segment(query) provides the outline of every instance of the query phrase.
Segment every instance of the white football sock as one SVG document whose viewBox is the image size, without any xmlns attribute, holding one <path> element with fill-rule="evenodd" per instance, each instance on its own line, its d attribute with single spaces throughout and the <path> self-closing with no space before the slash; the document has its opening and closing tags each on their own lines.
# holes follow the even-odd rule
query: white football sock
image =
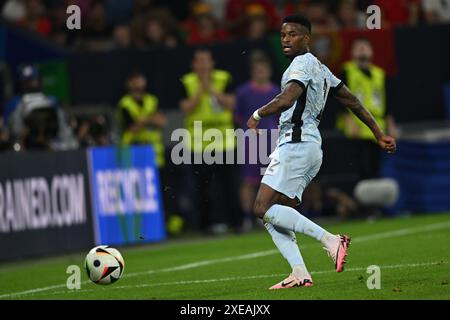
<svg viewBox="0 0 450 320">
<path fill-rule="evenodd" d="M 305 265 L 297 265 L 299 266 L 294 266 L 293 269 L 292 274 L 298 278 L 302 280 L 306 278 L 310 279 L 311 277 Z"/>
<path fill-rule="evenodd" d="M 288 230 L 305 234 L 314 238 L 320 241 L 327 231 L 302 215 L 297 211 L 290 207 L 277 204 L 273 204 L 264 216 L 263 220 L 278 227 L 284 228 Z"/>
<path fill-rule="evenodd" d="M 334 235 L 326 231 L 320 240 L 322 243 L 326 248 L 330 248 L 337 243 L 336 242 L 337 235 Z"/>
<path fill-rule="evenodd" d="M 275 226 L 269 223 L 265 223 L 264 225 L 272 237 L 273 241 L 283 256 L 289 263 L 292 268 L 296 266 L 305 265 L 302 257 L 298 246 L 296 242 L 296 237 L 294 232 L 281 228 Z"/>
</svg>

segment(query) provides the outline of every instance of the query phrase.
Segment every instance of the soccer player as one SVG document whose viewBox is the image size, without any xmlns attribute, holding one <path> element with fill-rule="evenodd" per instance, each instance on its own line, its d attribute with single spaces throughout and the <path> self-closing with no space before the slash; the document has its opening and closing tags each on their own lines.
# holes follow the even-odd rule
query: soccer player
<svg viewBox="0 0 450 320">
<path fill-rule="evenodd" d="M 336 272 L 342 272 L 350 241 L 349 235 L 333 235 L 299 213 L 294 208 L 301 199 L 303 191 L 319 171 L 322 161 L 321 136 L 318 127 L 326 101 L 329 95 L 348 108 L 372 131 L 380 147 L 389 153 L 394 153 L 396 149 L 395 139 L 384 134 L 370 113 L 339 79 L 308 50 L 311 37 L 311 22 L 300 14 L 284 18 L 281 30 L 281 41 L 283 52 L 292 62 L 283 75 L 281 82 L 282 92 L 267 104 L 255 111 L 248 121 L 248 127 L 257 131 L 258 123 L 262 118 L 281 113 L 279 126 L 280 134 L 277 147 L 271 155 L 271 161 L 262 180 L 254 205 L 254 212 L 257 217 L 262 218 L 276 246 L 292 267 L 292 272 L 286 279 L 269 289 L 279 289 L 313 285 L 313 281 L 308 271 L 296 242 L 296 233 L 302 233 L 312 237 L 321 242 L 334 263 Z"/>
</svg>

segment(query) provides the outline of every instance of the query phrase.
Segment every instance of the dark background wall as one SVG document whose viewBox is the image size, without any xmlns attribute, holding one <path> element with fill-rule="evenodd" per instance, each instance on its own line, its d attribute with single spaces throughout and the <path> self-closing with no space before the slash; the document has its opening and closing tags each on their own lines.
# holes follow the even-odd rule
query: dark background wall
<svg viewBox="0 0 450 320">
<path fill-rule="evenodd" d="M 72 103 L 76 105 L 81 104 L 106 104 L 115 105 L 120 97 L 124 92 L 124 83 L 127 76 L 133 70 L 141 70 L 148 76 L 149 90 L 160 98 L 161 107 L 167 109 L 178 108 L 180 78 L 184 73 L 189 72 L 193 53 L 198 47 L 184 47 L 172 50 L 168 49 L 141 51 L 128 50 L 103 53 L 76 53 L 68 56 L 68 61 L 71 83 Z M 229 71 L 233 76 L 233 84 L 239 84 L 248 79 L 248 54 L 253 49 L 258 48 L 264 50 L 274 61 L 274 54 L 269 42 L 263 41 L 261 42 L 235 42 L 227 44 L 218 44 L 214 46 L 205 47 L 211 50 L 216 62 L 216 67 Z M 280 73 L 276 68 L 273 80 L 279 81 Z"/>
<path fill-rule="evenodd" d="M 395 114 L 401 122 L 415 122 L 440 119 L 444 118 L 444 98 L 443 85 L 450 82 L 450 25 L 444 25 L 442 26 L 432 26 L 409 28 L 397 28 L 395 39 L 398 69 L 399 70 L 393 93 L 393 97 L 396 107 Z"/>
</svg>

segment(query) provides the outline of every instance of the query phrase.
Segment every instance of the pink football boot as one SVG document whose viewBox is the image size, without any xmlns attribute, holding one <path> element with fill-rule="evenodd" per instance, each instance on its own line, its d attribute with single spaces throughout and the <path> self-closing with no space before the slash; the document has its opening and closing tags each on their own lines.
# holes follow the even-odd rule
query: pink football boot
<svg viewBox="0 0 450 320">
<path fill-rule="evenodd" d="M 313 286 L 312 278 L 309 275 L 309 278 L 302 279 L 302 280 L 291 274 L 290 276 L 285 279 L 281 282 L 276 284 L 273 286 L 269 288 L 269 290 L 288 289 L 288 288 L 301 287 L 308 287 Z"/>
</svg>

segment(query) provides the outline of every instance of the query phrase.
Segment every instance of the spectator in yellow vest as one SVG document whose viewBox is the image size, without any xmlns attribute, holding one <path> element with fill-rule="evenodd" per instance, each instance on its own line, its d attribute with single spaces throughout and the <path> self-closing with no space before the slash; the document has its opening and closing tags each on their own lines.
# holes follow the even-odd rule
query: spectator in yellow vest
<svg viewBox="0 0 450 320">
<path fill-rule="evenodd" d="M 397 136 L 395 122 L 387 107 L 386 98 L 386 78 L 385 71 L 372 63 L 374 54 L 372 46 L 368 39 L 361 38 L 355 40 L 352 45 L 352 60 L 344 63 L 342 79 L 350 89 L 366 107 L 374 117 L 382 130 L 387 130 L 388 134 L 396 138 Z M 378 177 L 379 171 L 380 155 L 380 151 L 370 131 L 358 118 L 348 111 L 340 113 L 337 118 L 337 128 L 343 132 L 345 136 L 354 141 L 353 145 L 354 151 L 354 160 L 353 164 L 360 179 L 368 179 Z"/>
<path fill-rule="evenodd" d="M 163 141 L 162 130 L 167 125 L 167 119 L 165 115 L 158 110 L 158 98 L 146 92 L 147 86 L 147 80 L 144 74 L 140 72 L 134 72 L 128 77 L 127 82 L 128 93 L 119 100 L 118 107 L 118 115 L 119 125 L 121 133 L 120 142 L 122 146 L 137 145 L 147 144 L 152 146 L 155 153 L 156 163 L 159 168 L 159 172 L 161 188 L 161 193 L 163 197 L 167 225 L 169 233 L 174 234 L 181 232 L 183 225 L 183 219 L 175 214 L 178 209 L 170 194 L 172 188 L 168 184 L 169 179 L 167 170 L 165 170 L 165 149 Z"/>
<path fill-rule="evenodd" d="M 127 81 L 128 93 L 120 99 L 118 104 L 119 112 L 118 116 L 121 135 L 120 141 L 123 146 L 139 144 L 151 144 L 155 152 L 156 160 L 158 167 L 163 167 L 165 162 L 164 155 L 164 146 L 162 138 L 162 129 L 167 123 L 166 117 L 162 113 L 158 111 L 158 98 L 146 92 L 147 82 L 145 75 L 139 72 L 134 72 L 129 76 Z"/>
<path fill-rule="evenodd" d="M 192 62 L 192 72 L 185 75 L 181 78 L 185 95 L 180 104 L 181 109 L 185 116 L 185 126 L 194 138 L 194 121 L 202 121 L 202 129 L 205 131 L 212 128 L 219 129 L 222 133 L 225 140 L 218 143 L 218 147 L 226 151 L 234 148 L 234 137 L 226 134 L 226 129 L 234 129 L 233 118 L 233 110 L 235 106 L 235 96 L 231 92 L 230 87 L 232 78 L 229 72 L 222 70 L 214 69 L 214 61 L 211 52 L 204 49 L 200 49 L 195 52 Z M 201 152 L 211 143 L 208 141 L 194 141 L 193 138 L 189 147 L 194 152 Z"/>
<path fill-rule="evenodd" d="M 193 169 L 196 185 L 195 196 L 199 205 L 199 215 L 193 223 L 193 227 L 205 230 L 214 234 L 225 232 L 230 226 L 237 231 L 242 225 L 242 215 L 239 205 L 239 172 L 235 164 L 225 164 L 226 154 L 235 150 L 235 138 L 233 132 L 226 129 L 234 129 L 233 116 L 233 110 L 235 106 L 235 98 L 230 89 L 231 81 L 231 73 L 214 68 L 214 62 L 211 52 L 205 49 L 198 49 L 194 54 L 192 62 L 192 72 L 184 75 L 181 80 L 184 97 L 180 102 L 180 107 L 184 115 L 185 127 L 191 135 L 192 139 L 187 142 L 187 147 L 191 154 L 191 159 L 198 159 L 200 152 L 201 163 L 193 163 Z M 222 137 L 208 141 L 194 134 L 194 125 L 201 123 L 203 133 L 209 129 L 215 129 L 216 132 L 220 131 Z M 223 164 L 216 163 L 206 164 L 201 156 L 207 147 L 214 150 L 224 160 Z"/>
</svg>

